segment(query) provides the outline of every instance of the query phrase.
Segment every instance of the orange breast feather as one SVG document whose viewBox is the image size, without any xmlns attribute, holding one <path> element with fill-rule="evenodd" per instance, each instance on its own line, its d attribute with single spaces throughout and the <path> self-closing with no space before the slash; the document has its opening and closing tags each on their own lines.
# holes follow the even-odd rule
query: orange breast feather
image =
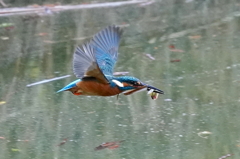
<svg viewBox="0 0 240 159">
<path fill-rule="evenodd" d="M 116 95 L 122 92 L 122 91 L 119 90 L 118 87 L 111 87 L 110 84 L 106 84 L 100 83 L 96 81 L 81 81 L 77 84 L 78 90 L 79 88 L 78 92 L 81 92 L 81 95 L 90 95 L 107 96 L 111 96 Z"/>
</svg>

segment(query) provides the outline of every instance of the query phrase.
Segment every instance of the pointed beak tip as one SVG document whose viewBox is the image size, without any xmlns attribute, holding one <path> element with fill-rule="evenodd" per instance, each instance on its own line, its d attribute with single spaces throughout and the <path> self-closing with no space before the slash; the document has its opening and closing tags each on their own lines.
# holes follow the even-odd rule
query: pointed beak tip
<svg viewBox="0 0 240 159">
<path fill-rule="evenodd" d="M 152 86 L 144 84 L 148 87 L 146 88 L 152 89 L 156 91 L 158 92 L 156 93 L 163 94 L 164 94 L 164 91 L 161 90 Z"/>
</svg>

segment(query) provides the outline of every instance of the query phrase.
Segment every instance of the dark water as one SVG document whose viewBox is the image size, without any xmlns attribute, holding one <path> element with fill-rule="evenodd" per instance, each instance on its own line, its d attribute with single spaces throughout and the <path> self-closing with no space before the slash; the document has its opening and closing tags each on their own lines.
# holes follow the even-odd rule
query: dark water
<svg viewBox="0 0 240 159">
<path fill-rule="evenodd" d="M 58 159 L 92 158 L 103 159 L 109 158 L 124 159 L 139 159 L 143 158 L 156 159 L 217 159 L 223 155 L 234 154 L 231 158 L 236 159 L 240 157 L 240 114 L 240 79 L 240 44 L 240 20 L 239 3 L 232 1 L 225 2 L 221 1 L 170 1 L 157 2 L 147 6 L 131 5 L 112 8 L 99 8 L 83 10 L 65 11 L 52 14 L 12 16 L 0 18 L 0 23 L 12 23 L 12 28 L 0 28 L 0 144 L 1 159 L 53 158 Z M 88 40 L 92 35 L 111 24 L 116 24 L 126 26 L 121 43 L 116 71 L 127 71 L 134 76 L 165 91 L 165 95 L 154 101 L 144 91 L 130 96 L 120 95 L 119 100 L 115 97 L 97 97 L 75 96 L 68 92 L 58 93 L 55 92 L 70 82 L 76 79 L 72 72 L 72 55 L 76 46 Z M 118 149 L 110 150 L 94 151 L 94 148 L 104 142 L 118 141 L 124 140 Z M 65 75 L 73 75 L 68 78 L 26 88 L 27 84 Z M 57 147 L 66 137 L 69 141 Z M 156 60 L 151 60 L 146 54 L 150 54 Z"/>
</svg>

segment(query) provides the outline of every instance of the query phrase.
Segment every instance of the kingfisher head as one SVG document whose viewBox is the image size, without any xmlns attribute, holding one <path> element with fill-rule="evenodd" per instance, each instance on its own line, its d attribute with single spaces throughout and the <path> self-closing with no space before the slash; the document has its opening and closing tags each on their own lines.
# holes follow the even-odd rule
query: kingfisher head
<svg viewBox="0 0 240 159">
<path fill-rule="evenodd" d="M 112 85 L 116 85 L 118 86 L 120 90 L 124 91 L 134 89 L 145 86 L 145 84 L 144 84 L 138 79 L 134 77 L 130 76 L 122 76 L 118 77 L 114 77 L 111 81 L 112 81 Z"/>
<path fill-rule="evenodd" d="M 117 85 L 120 90 L 123 91 L 125 95 L 128 95 L 141 90 L 146 90 L 151 93 L 164 94 L 164 92 L 163 91 L 159 89 L 149 85 L 142 82 L 137 78 L 130 76 L 122 76 L 118 77 L 115 77 L 111 79 L 111 84 L 112 86 L 116 86 Z"/>
</svg>

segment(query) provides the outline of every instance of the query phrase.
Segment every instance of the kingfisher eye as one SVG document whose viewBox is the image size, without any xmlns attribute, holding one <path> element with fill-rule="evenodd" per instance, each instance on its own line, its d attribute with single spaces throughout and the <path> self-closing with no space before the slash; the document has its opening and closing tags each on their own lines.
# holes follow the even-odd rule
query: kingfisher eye
<svg viewBox="0 0 240 159">
<path fill-rule="evenodd" d="M 137 81 L 135 81 L 131 83 L 135 86 L 140 86 L 141 84 L 141 82 Z"/>
</svg>

